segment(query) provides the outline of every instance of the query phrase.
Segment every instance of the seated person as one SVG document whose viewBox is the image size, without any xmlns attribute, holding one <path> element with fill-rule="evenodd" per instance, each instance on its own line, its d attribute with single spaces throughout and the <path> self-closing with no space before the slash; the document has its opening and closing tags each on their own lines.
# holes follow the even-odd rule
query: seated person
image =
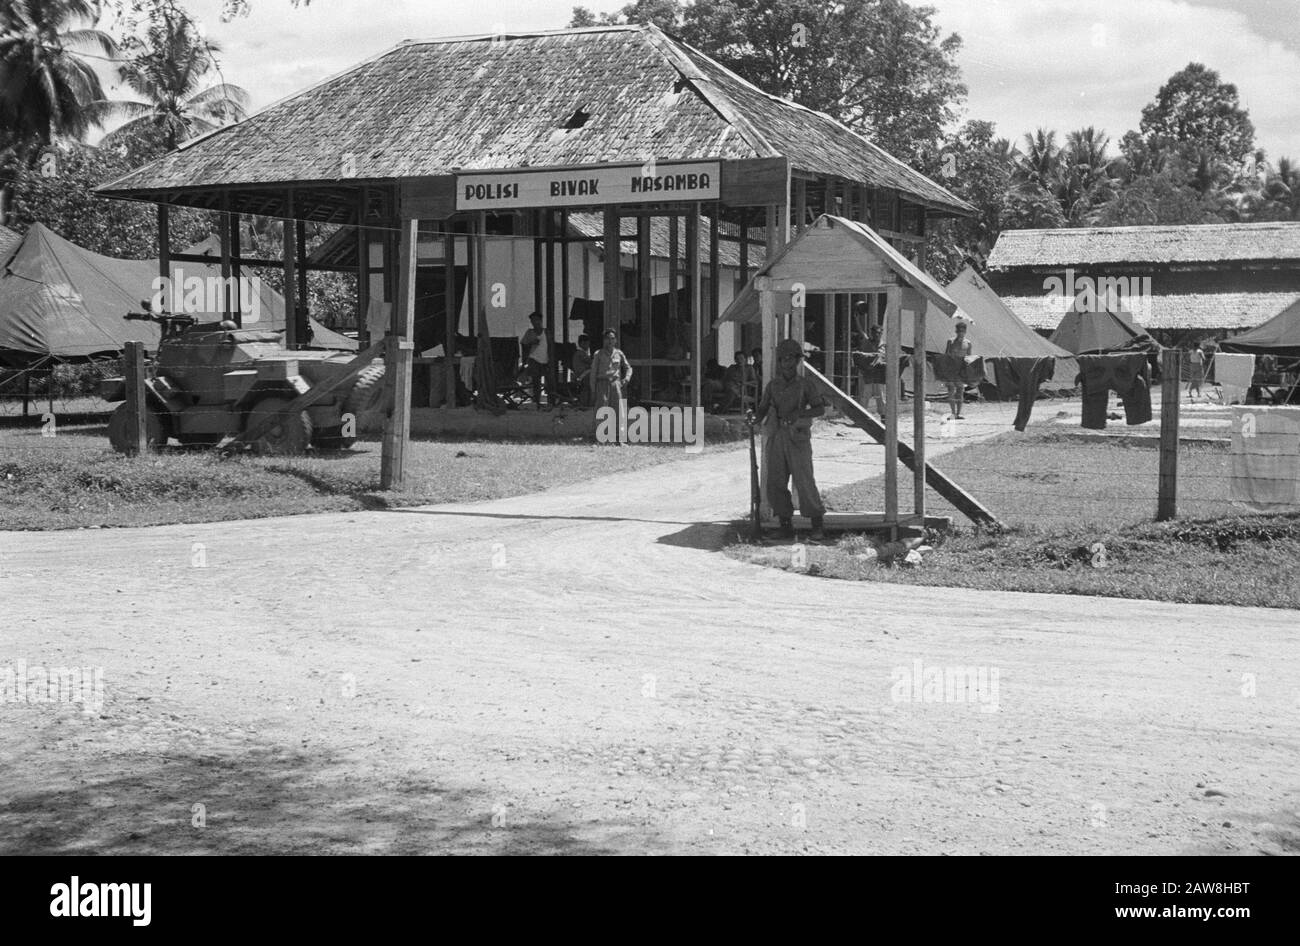
<svg viewBox="0 0 1300 946">
<path fill-rule="evenodd" d="M 726 395 L 725 382 L 725 371 L 714 357 L 710 357 L 706 362 L 703 374 L 704 396 L 703 400 L 705 404 L 715 411 L 720 409 Z"/>
<path fill-rule="evenodd" d="M 734 362 L 726 368 L 724 374 L 724 382 L 726 398 L 720 408 L 721 412 L 739 409 L 745 396 L 745 388 L 747 384 L 752 384 L 754 379 L 752 370 L 748 365 L 744 351 L 736 351 L 734 355 Z"/>
</svg>

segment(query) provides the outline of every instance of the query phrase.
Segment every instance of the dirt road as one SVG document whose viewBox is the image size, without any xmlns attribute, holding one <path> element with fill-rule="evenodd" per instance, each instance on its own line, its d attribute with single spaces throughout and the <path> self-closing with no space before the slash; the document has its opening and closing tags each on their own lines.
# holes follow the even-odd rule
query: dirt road
<svg viewBox="0 0 1300 946">
<path fill-rule="evenodd" d="M 36 701 L 0 703 L 0 852 L 1066 853 L 1289 852 L 1300 850 L 1300 622 L 1289 612 L 830 582 L 741 564 L 714 552 L 748 494 L 745 454 L 732 448 L 548 493 L 476 505 L 160 528 L 0 535 L 1 665 L 103 667 L 103 712 Z M 932 676 L 972 667 L 980 691 L 934 689 Z"/>
</svg>

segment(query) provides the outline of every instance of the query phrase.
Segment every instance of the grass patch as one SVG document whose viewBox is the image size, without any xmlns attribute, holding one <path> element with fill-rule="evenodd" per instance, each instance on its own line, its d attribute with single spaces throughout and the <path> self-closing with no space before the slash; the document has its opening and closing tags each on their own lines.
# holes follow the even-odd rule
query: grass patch
<svg viewBox="0 0 1300 946">
<path fill-rule="evenodd" d="M 1082 442 L 1066 434 L 1045 432 L 1035 435 L 1007 435 L 948 454 L 936 462 L 943 471 L 995 511 L 1006 527 L 999 530 L 975 530 L 933 493 L 927 512 L 954 516 L 955 528 L 946 537 L 928 533 L 921 566 L 901 565 L 898 547 L 884 548 L 862 536 L 844 536 L 835 545 L 806 546 L 798 557 L 789 546 L 731 545 L 727 553 L 745 561 L 832 578 L 996 590 L 1108 596 L 1176 602 L 1300 609 L 1300 581 L 1294 564 L 1300 560 L 1300 512 L 1264 515 L 1244 514 L 1228 501 L 1230 456 L 1223 444 L 1185 445 L 1180 455 L 1180 513 L 1189 518 L 1154 523 L 1159 451 L 1119 437 L 1115 443 Z M 829 492 L 827 506 L 837 510 L 883 509 L 883 483 L 875 478 Z"/>
<path fill-rule="evenodd" d="M 1007 433 L 935 458 L 936 467 L 990 509 L 1007 526 L 1099 527 L 1148 521 L 1155 517 L 1160 456 L 1150 436 L 1116 436 L 1108 442 L 1084 440 L 1072 433 L 1049 431 Z M 1196 443 L 1183 445 L 1179 455 L 1179 515 L 1196 518 L 1238 515 L 1243 510 L 1229 501 L 1231 459 L 1226 443 Z M 842 511 L 884 509 L 883 478 L 873 478 L 834 489 L 824 496 L 828 509 Z M 966 521 L 952 506 L 932 491 L 927 493 L 927 514 L 953 516 L 955 521 Z M 900 472 L 904 504 L 910 501 L 910 471 Z"/>
<path fill-rule="evenodd" d="M 137 460 L 116 455 L 108 446 L 102 418 L 80 418 L 81 423 L 63 423 L 54 437 L 40 437 L 38 428 L 0 429 L 0 530 L 42 530 L 188 523 L 505 498 L 680 458 L 680 451 L 652 446 L 613 449 L 583 442 L 438 442 L 415 440 L 409 446 L 406 482 L 401 491 L 379 491 L 380 444 L 363 440 L 350 450 L 295 458 L 217 457 L 210 452 L 175 449 Z"/>
</svg>

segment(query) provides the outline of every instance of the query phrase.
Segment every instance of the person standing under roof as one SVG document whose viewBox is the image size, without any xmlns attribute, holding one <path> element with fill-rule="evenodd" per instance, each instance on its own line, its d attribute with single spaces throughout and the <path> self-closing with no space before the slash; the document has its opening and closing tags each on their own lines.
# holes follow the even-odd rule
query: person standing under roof
<svg viewBox="0 0 1300 946">
<path fill-rule="evenodd" d="M 1205 370 L 1205 358 L 1199 341 L 1192 349 L 1189 355 L 1189 368 L 1188 387 L 1189 401 L 1194 400 L 1196 395 L 1201 393 Z"/>
<path fill-rule="evenodd" d="M 632 366 L 622 351 L 615 346 L 616 332 L 612 329 L 606 329 L 603 335 L 603 346 L 594 354 L 590 375 L 591 388 L 594 405 L 598 412 L 603 406 L 615 408 L 618 423 L 618 431 L 623 432 L 625 423 L 625 393 L 633 373 Z"/>
<path fill-rule="evenodd" d="M 779 535 L 784 538 L 794 538 L 793 518 L 794 508 L 788 482 L 792 479 L 800 497 L 800 512 L 811 520 L 813 541 L 824 539 L 823 522 L 825 511 L 814 477 L 811 438 L 812 419 L 825 413 L 825 400 L 810 380 L 798 374 L 798 366 L 804 355 L 801 344 L 793 339 L 783 339 L 776 348 L 777 372 L 764 388 L 756 412 L 749 413 L 747 420 L 751 425 L 767 421 L 765 463 L 766 481 L 772 507 L 780 522 Z"/>
<path fill-rule="evenodd" d="M 945 355 L 956 359 L 960 366 L 972 353 L 972 344 L 967 336 L 967 322 L 957 321 L 955 329 L 956 335 L 947 341 L 945 348 Z M 956 380 L 945 381 L 948 395 L 948 401 L 953 417 L 957 420 L 964 419 L 962 412 L 965 384 L 961 379 L 959 374 Z"/>
</svg>

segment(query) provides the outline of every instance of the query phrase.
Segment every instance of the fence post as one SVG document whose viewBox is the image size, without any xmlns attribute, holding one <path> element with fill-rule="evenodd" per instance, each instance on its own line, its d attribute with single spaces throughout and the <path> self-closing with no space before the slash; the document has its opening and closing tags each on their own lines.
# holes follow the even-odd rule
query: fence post
<svg viewBox="0 0 1300 946">
<path fill-rule="evenodd" d="M 145 388 L 145 360 L 144 343 L 136 341 L 126 342 L 124 351 L 125 361 L 126 400 L 128 421 L 127 428 L 129 443 L 127 454 L 137 456 L 147 453 L 147 408 Z"/>
<path fill-rule="evenodd" d="M 1164 521 L 1175 518 L 1177 514 L 1177 477 L 1179 437 L 1181 367 L 1181 351 L 1166 348 L 1162 354 L 1162 394 L 1157 521 Z"/>
</svg>

